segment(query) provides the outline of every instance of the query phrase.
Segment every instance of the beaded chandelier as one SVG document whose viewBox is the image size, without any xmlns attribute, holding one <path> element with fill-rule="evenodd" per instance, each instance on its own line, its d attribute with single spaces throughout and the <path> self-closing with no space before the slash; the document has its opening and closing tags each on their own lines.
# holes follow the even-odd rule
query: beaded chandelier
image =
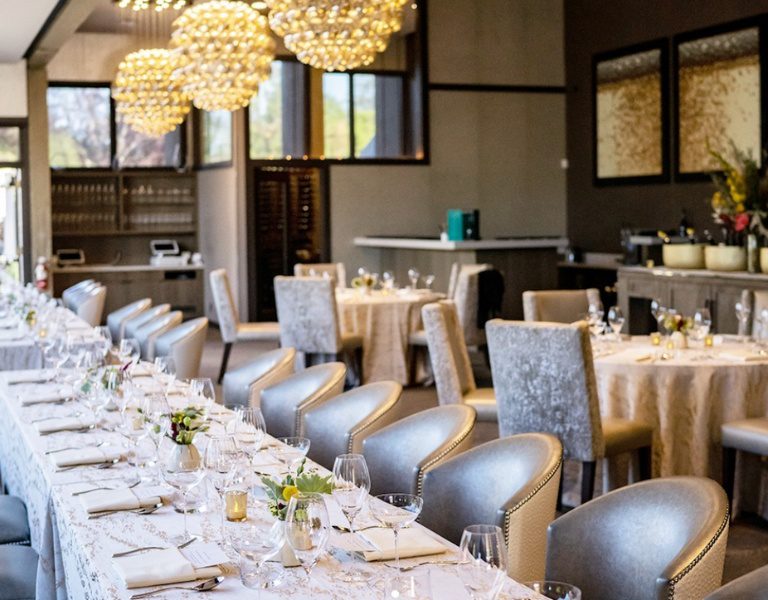
<svg viewBox="0 0 768 600">
<path fill-rule="evenodd" d="M 161 12 L 167 9 L 179 10 L 187 5 L 187 0 L 114 0 L 120 9 L 130 9 L 137 12 L 151 9 L 157 12 Z"/>
<path fill-rule="evenodd" d="M 343 71 L 371 64 L 378 53 L 386 49 L 391 35 L 401 29 L 404 6 L 408 0 L 267 0 L 270 27 L 282 38 L 287 49 L 294 53 L 301 62 L 316 68 L 331 71 Z"/>
<path fill-rule="evenodd" d="M 227 110 L 233 111 L 246 106 L 257 92 L 260 84 L 269 77 L 275 53 L 275 45 L 266 18 L 243 2 L 227 0 L 211 0 L 187 9 L 174 23 L 170 46 L 179 56 L 180 66 L 174 75 L 182 84 L 183 88 L 191 97 L 196 107 L 207 111 Z"/>
<path fill-rule="evenodd" d="M 127 55 L 120 65 L 112 90 L 116 110 L 121 116 L 123 121 L 136 131 L 154 137 L 159 137 L 174 130 L 184 119 L 190 109 L 190 99 L 181 88 L 180 84 L 171 77 L 176 65 L 171 52 L 166 49 L 143 49 Z"/>
</svg>

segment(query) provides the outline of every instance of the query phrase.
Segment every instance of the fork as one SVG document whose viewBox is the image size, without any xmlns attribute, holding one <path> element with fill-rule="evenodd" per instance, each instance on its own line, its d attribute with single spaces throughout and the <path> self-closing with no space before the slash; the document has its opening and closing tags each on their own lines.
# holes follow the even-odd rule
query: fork
<svg viewBox="0 0 768 600">
<path fill-rule="evenodd" d="M 164 506 L 161 501 L 160 503 L 154 505 L 132 509 L 118 509 L 105 511 L 89 515 L 88 519 L 96 519 L 122 512 L 140 515 L 148 515 L 152 514 Z"/>
<path fill-rule="evenodd" d="M 90 493 L 96 491 L 107 490 L 111 490 L 113 491 L 119 488 L 105 487 L 96 487 L 98 488 L 93 488 L 73 493 L 72 496 L 78 496 L 83 494 Z M 140 481 L 141 480 L 138 480 L 127 487 L 131 489 L 139 485 Z"/>
<path fill-rule="evenodd" d="M 96 469 L 106 469 L 111 468 L 117 464 L 122 461 L 122 458 L 117 458 L 112 460 L 99 463 L 87 464 L 81 464 L 73 465 L 57 469 L 56 473 L 57 472 L 64 472 L 72 470 L 78 468 L 90 467 L 94 467 L 94 465 Z"/>
<path fill-rule="evenodd" d="M 407 572 L 422 566 L 428 566 L 433 565 L 437 566 L 444 565 L 456 565 L 460 564 L 458 560 L 442 560 L 440 561 L 423 561 L 399 568 L 399 572 Z M 398 569 L 397 565 L 386 563 L 382 563 L 386 566 L 394 569 Z"/>
<path fill-rule="evenodd" d="M 128 556 L 137 553 L 145 551 L 154 550 L 163 550 L 168 549 L 164 547 L 150 546 L 148 547 L 141 547 L 126 551 L 113 554 L 111 558 L 118 558 Z M 175 547 L 178 549 L 182 549 L 188 546 L 194 542 L 197 538 L 190 538 L 190 539 Z"/>
</svg>

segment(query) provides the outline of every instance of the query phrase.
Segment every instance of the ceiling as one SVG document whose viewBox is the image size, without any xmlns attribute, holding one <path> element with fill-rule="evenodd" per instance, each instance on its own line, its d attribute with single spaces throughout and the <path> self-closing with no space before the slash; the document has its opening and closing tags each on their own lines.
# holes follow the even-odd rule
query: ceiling
<svg viewBox="0 0 768 600">
<path fill-rule="evenodd" d="M 0 0 L 0 13 L 4 18 L 0 20 L 0 63 L 15 62 L 22 59 L 25 53 L 51 13 L 57 5 L 57 0 L 25 0 L 21 2 L 17 0 Z"/>
</svg>

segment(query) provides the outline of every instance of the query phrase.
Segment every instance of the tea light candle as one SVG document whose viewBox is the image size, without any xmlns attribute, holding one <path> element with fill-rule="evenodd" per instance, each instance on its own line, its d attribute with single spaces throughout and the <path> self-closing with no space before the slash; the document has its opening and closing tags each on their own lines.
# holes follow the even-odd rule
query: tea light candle
<svg viewBox="0 0 768 600">
<path fill-rule="evenodd" d="M 225 511 L 227 520 L 236 522 L 245 521 L 247 518 L 247 491 L 237 490 L 230 490 L 225 493 Z"/>
<path fill-rule="evenodd" d="M 704 339 L 704 343 L 705 347 L 710 348 L 714 347 L 714 335 L 712 334 L 707 334 Z"/>
<path fill-rule="evenodd" d="M 666 343 L 666 349 L 669 350 L 674 350 L 675 348 L 675 344 L 673 340 L 672 339 L 668 339 Z"/>
<path fill-rule="evenodd" d="M 662 337 L 660 333 L 658 332 L 652 332 L 650 335 L 650 339 L 653 346 L 660 346 Z"/>
</svg>

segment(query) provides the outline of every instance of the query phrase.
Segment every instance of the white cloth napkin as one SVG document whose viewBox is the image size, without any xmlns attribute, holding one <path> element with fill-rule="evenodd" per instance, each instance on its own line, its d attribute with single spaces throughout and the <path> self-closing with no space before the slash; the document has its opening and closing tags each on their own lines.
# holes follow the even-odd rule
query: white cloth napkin
<svg viewBox="0 0 768 600">
<path fill-rule="evenodd" d="M 89 514 L 105 511 L 131 510 L 146 507 L 151 507 L 169 500 L 173 492 L 166 492 L 156 487 L 123 488 L 111 490 L 98 490 L 79 496 L 80 502 Z"/>
<path fill-rule="evenodd" d="M 419 528 L 412 527 L 399 530 L 398 538 L 399 558 L 409 558 L 444 553 L 449 549 Z M 363 552 L 366 561 L 390 560 L 395 558 L 394 535 L 392 529 L 380 529 L 376 528 L 358 533 L 377 550 Z"/>
<path fill-rule="evenodd" d="M 768 360 L 768 356 L 759 354 L 751 350 L 735 348 L 720 352 L 716 355 L 721 359 L 734 362 L 747 362 L 764 361 Z"/>
<path fill-rule="evenodd" d="M 71 397 L 74 392 L 72 386 L 65 386 L 54 384 L 40 384 L 30 386 L 19 392 L 19 396 L 22 406 L 57 402 Z"/>
<path fill-rule="evenodd" d="M 0 329 L 9 329 L 14 328 L 18 326 L 18 320 L 12 317 L 4 317 L 0 319 Z"/>
<path fill-rule="evenodd" d="M 55 417 L 34 423 L 34 425 L 39 434 L 48 434 L 63 431 L 70 431 L 79 430 L 91 424 L 90 422 L 81 419 L 77 417 Z"/>
<path fill-rule="evenodd" d="M 195 569 L 176 547 L 157 551 L 151 551 L 113 559 L 116 570 L 125 583 L 128 589 L 151 586 L 172 584 L 210 578 L 221 575 L 222 571 L 218 566 Z"/>
<path fill-rule="evenodd" d="M 18 329 L 0 329 L 0 341 L 14 341 L 22 339 L 24 336 L 23 332 Z"/>
<path fill-rule="evenodd" d="M 27 370 L 23 371 L 8 372 L 5 376 L 5 380 L 9 384 L 40 383 L 45 383 L 52 377 L 52 373 L 47 370 Z"/>
<path fill-rule="evenodd" d="M 84 447 L 84 448 L 65 450 L 50 455 L 55 466 L 59 468 L 81 465 L 86 465 L 106 463 L 114 461 L 122 458 L 122 451 L 118 448 L 112 448 Z"/>
</svg>

